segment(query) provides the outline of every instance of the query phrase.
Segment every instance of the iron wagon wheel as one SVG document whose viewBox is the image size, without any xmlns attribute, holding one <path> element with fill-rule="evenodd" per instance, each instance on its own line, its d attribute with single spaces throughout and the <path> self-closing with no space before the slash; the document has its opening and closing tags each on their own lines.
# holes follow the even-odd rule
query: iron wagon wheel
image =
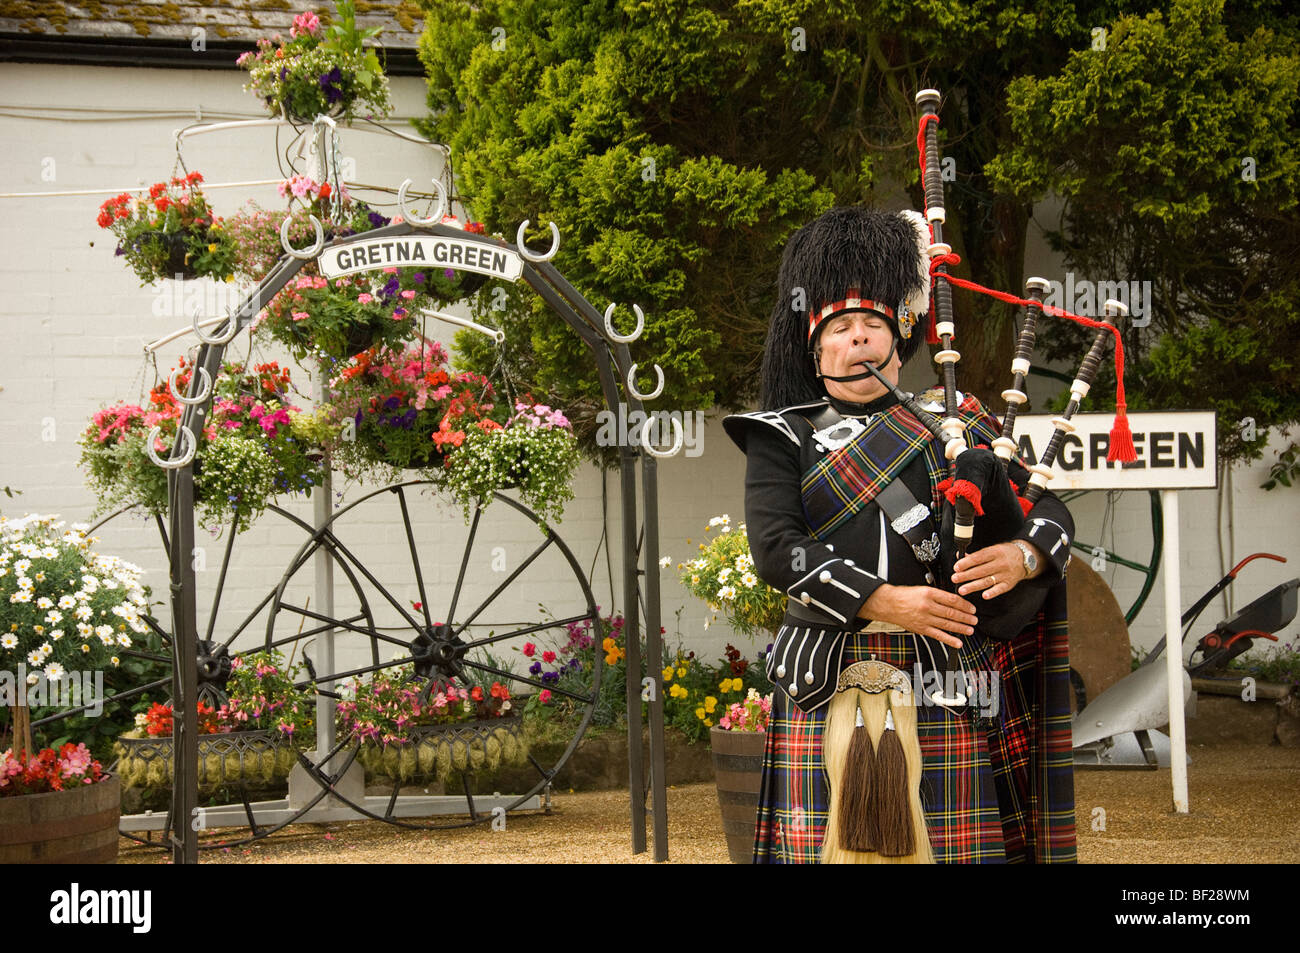
<svg viewBox="0 0 1300 953">
<path fill-rule="evenodd" d="M 340 658 L 332 673 L 317 672 L 317 684 L 362 677 L 411 665 L 413 682 L 426 702 L 434 688 L 449 681 L 463 688 L 500 682 L 511 692 L 511 718 L 447 725 L 447 731 L 492 732 L 519 715 L 526 697 L 548 692 L 561 738 L 520 755 L 521 768 L 511 779 L 527 789 L 507 797 L 506 811 L 522 807 L 535 796 L 548 794 L 553 779 L 577 748 L 600 702 L 604 628 L 588 579 L 568 545 L 548 523 L 523 504 L 501 493 L 475 507 L 467 529 L 458 518 L 435 518 L 411 505 L 411 497 L 436 486 L 428 480 L 412 480 L 371 491 L 333 514 L 294 557 L 271 603 L 264 645 L 285 646 L 296 638 L 292 630 L 305 618 L 318 626 L 362 635 L 372 651 L 365 657 Z M 324 548 L 363 585 L 372 615 L 366 622 L 351 620 L 297 605 L 290 592 L 303 591 L 313 554 Z M 458 770 L 465 804 L 454 820 L 411 823 L 390 813 L 405 774 L 396 772 L 388 811 L 380 815 L 334 793 L 365 816 L 410 828 L 439 830 L 490 821 L 491 815 L 476 809 L 470 780 L 477 770 L 473 765 Z M 333 751 L 318 753 L 319 764 L 347 764 L 359 755 L 361 742 L 342 733 Z M 521 590 L 542 616 L 538 621 L 521 621 Z M 515 649 L 525 652 L 515 664 L 492 655 Z M 437 558 L 460 551 L 453 580 L 450 561 Z M 316 780 L 323 785 L 331 781 L 322 771 Z"/>
<path fill-rule="evenodd" d="M 235 658 L 264 649 L 261 639 L 242 650 L 232 650 L 235 640 L 261 634 L 257 622 L 280 590 L 278 585 L 257 598 L 256 592 L 238 601 L 227 595 L 237 541 L 245 537 L 234 517 L 219 529 L 221 559 L 214 588 L 206 607 L 206 620 L 200 617 L 200 637 L 198 647 L 199 699 L 217 708 L 225 702 L 225 679 Z M 126 649 L 121 655 L 157 664 L 155 676 L 144 683 L 118 690 L 102 699 L 105 707 L 131 703 L 147 692 L 159 691 L 169 704 L 172 700 L 171 684 L 177 663 L 169 619 L 159 619 L 151 613 L 142 616 L 151 633 L 161 642 L 163 652 Z M 91 526 L 87 535 L 95 535 L 107 526 L 118 540 L 132 535 L 125 525 L 134 515 L 144 538 L 136 541 L 136 548 L 157 546 L 158 560 L 147 578 L 161 576 L 165 581 L 170 550 L 165 519 L 161 515 L 148 513 L 138 504 L 129 505 L 105 516 Z M 255 545 L 293 530 L 309 537 L 315 532 L 311 524 L 283 508 L 271 505 L 250 532 L 262 537 L 248 541 Z M 341 615 L 355 623 L 373 622 L 359 581 L 346 564 L 341 568 L 347 584 L 342 591 L 347 610 Z M 317 629 L 296 632 L 296 647 L 304 651 Z M 34 722 L 33 728 L 50 724 L 76 713 L 74 709 Z M 139 842 L 166 849 L 168 845 L 122 830 L 122 835 Z M 197 544 L 191 558 L 202 561 L 202 571 L 208 573 L 205 547 Z M 284 825 L 259 829 L 250 840 L 272 833 Z"/>
<path fill-rule="evenodd" d="M 1058 498 L 1070 505 L 1076 531 L 1072 546 L 1074 558 L 1088 560 L 1118 595 L 1133 592 L 1125 613 L 1125 622 L 1130 625 L 1143 608 L 1154 586 L 1161 560 L 1163 536 L 1163 512 L 1159 490 L 1147 490 L 1147 500 L 1143 501 L 1140 493 L 1116 490 L 1102 491 L 1069 490 L 1057 492 Z M 1119 523 L 1123 524 L 1123 541 L 1116 541 Z"/>
</svg>

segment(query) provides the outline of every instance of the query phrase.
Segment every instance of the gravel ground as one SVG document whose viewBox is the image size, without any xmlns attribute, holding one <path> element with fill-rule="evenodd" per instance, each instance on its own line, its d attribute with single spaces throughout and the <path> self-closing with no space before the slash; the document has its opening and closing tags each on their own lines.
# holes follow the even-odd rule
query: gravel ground
<svg viewBox="0 0 1300 953">
<path fill-rule="evenodd" d="M 1300 863 L 1300 750 L 1271 747 L 1200 747 L 1192 750 L 1189 771 L 1190 815 L 1173 814 L 1170 771 L 1078 771 L 1075 776 L 1080 862 L 1092 864 L 1137 863 Z M 556 794 L 550 816 L 539 812 L 510 814 L 502 832 L 482 826 L 450 831 L 405 831 L 375 822 L 295 825 L 262 841 L 242 847 L 202 851 L 202 863 L 417 863 L 421 862 L 650 863 L 653 853 L 631 854 L 627 794 L 623 791 Z M 670 863 L 728 863 L 713 784 L 695 784 L 670 788 L 668 798 Z M 168 855 L 123 839 L 118 863 L 167 863 Z M 216 842 L 220 835 L 207 835 L 204 842 Z"/>
</svg>

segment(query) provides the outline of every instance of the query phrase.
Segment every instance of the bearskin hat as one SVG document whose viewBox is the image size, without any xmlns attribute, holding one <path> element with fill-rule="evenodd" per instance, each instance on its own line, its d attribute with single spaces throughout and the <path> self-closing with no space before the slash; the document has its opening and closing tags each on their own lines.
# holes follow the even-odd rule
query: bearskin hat
<svg viewBox="0 0 1300 953">
<path fill-rule="evenodd" d="M 844 311 L 846 299 L 866 299 L 889 318 L 895 332 L 899 357 L 904 364 L 919 350 L 924 330 L 922 324 L 929 307 L 928 228 L 921 214 L 910 211 L 892 213 L 861 206 L 833 207 L 797 231 L 786 245 L 778 277 L 778 291 L 764 352 L 761 407 L 768 410 L 823 399 L 826 389 L 816 376 L 811 351 L 825 317 Z"/>
</svg>

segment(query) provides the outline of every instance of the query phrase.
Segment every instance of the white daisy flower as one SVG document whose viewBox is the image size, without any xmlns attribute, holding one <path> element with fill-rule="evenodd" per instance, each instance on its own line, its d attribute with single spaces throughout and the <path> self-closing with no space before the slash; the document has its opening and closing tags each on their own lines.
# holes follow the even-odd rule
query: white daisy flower
<svg viewBox="0 0 1300 953">
<path fill-rule="evenodd" d="M 735 587 L 730 586 L 724 586 L 719 589 L 717 594 L 719 598 L 728 601 L 734 600 L 736 593 Z"/>
<path fill-rule="evenodd" d="M 741 581 L 744 586 L 748 588 L 752 588 L 756 586 L 758 582 L 758 578 L 751 572 L 747 572 L 742 576 Z"/>
<path fill-rule="evenodd" d="M 10 650 L 18 646 L 18 642 L 17 636 L 10 633 L 0 636 L 0 647 Z"/>
<path fill-rule="evenodd" d="M 78 622 L 76 626 L 79 634 L 85 639 L 94 634 L 94 628 L 85 622 Z"/>
<path fill-rule="evenodd" d="M 52 609 L 54 606 L 54 602 L 47 597 L 43 596 L 37 599 L 37 607 L 41 609 Z"/>
<path fill-rule="evenodd" d="M 75 607 L 78 601 L 72 595 L 63 595 L 58 601 L 58 607 L 61 609 L 71 609 Z"/>
<path fill-rule="evenodd" d="M 44 661 L 44 655 L 38 650 L 33 650 L 27 654 L 27 661 L 34 665 L 41 665 Z"/>
<path fill-rule="evenodd" d="M 116 635 L 117 644 L 123 647 L 131 647 L 132 641 L 129 636 L 124 633 Z"/>
<path fill-rule="evenodd" d="M 31 601 L 31 595 L 29 591 L 21 590 L 10 595 L 10 603 L 26 603 Z"/>
<path fill-rule="evenodd" d="M 89 620 L 93 614 L 93 613 L 90 607 L 85 605 L 78 605 L 74 612 L 75 617 L 81 620 Z"/>
<path fill-rule="evenodd" d="M 718 582 L 725 582 L 733 570 L 729 567 L 723 567 L 718 573 Z"/>
<path fill-rule="evenodd" d="M 672 561 L 670 556 L 664 556 L 659 560 L 659 564 L 660 568 L 668 568 L 671 564 Z"/>
<path fill-rule="evenodd" d="M 60 680 L 66 673 L 62 665 L 57 662 L 52 662 L 45 668 L 44 673 L 49 680 L 54 681 Z"/>
<path fill-rule="evenodd" d="M 62 639 L 65 633 L 62 629 L 53 629 L 49 634 L 52 641 L 56 642 Z"/>
<path fill-rule="evenodd" d="M 53 625 L 59 624 L 63 618 L 62 613 L 55 609 L 51 609 L 46 615 L 46 621 Z"/>
<path fill-rule="evenodd" d="M 14 563 L 13 569 L 20 574 L 27 572 L 25 571 L 31 566 L 30 559 L 21 559 Z"/>
</svg>

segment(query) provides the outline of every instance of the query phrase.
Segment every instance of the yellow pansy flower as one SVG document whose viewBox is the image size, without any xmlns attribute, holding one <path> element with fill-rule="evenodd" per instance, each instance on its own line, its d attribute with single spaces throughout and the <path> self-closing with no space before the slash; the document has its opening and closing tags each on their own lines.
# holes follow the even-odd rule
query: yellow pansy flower
<svg viewBox="0 0 1300 953">
<path fill-rule="evenodd" d="M 704 705 L 706 711 L 711 714 L 717 706 L 717 699 L 712 696 L 707 696 Z"/>
<path fill-rule="evenodd" d="M 706 715 L 705 709 L 702 707 L 700 707 L 695 710 L 696 717 L 701 720 L 705 719 Z"/>
<path fill-rule="evenodd" d="M 686 676 L 687 672 L 684 667 L 677 668 L 677 676 L 680 678 Z"/>
<path fill-rule="evenodd" d="M 674 669 L 670 666 L 664 669 L 662 673 L 663 680 L 667 682 L 672 680 Z"/>
</svg>

